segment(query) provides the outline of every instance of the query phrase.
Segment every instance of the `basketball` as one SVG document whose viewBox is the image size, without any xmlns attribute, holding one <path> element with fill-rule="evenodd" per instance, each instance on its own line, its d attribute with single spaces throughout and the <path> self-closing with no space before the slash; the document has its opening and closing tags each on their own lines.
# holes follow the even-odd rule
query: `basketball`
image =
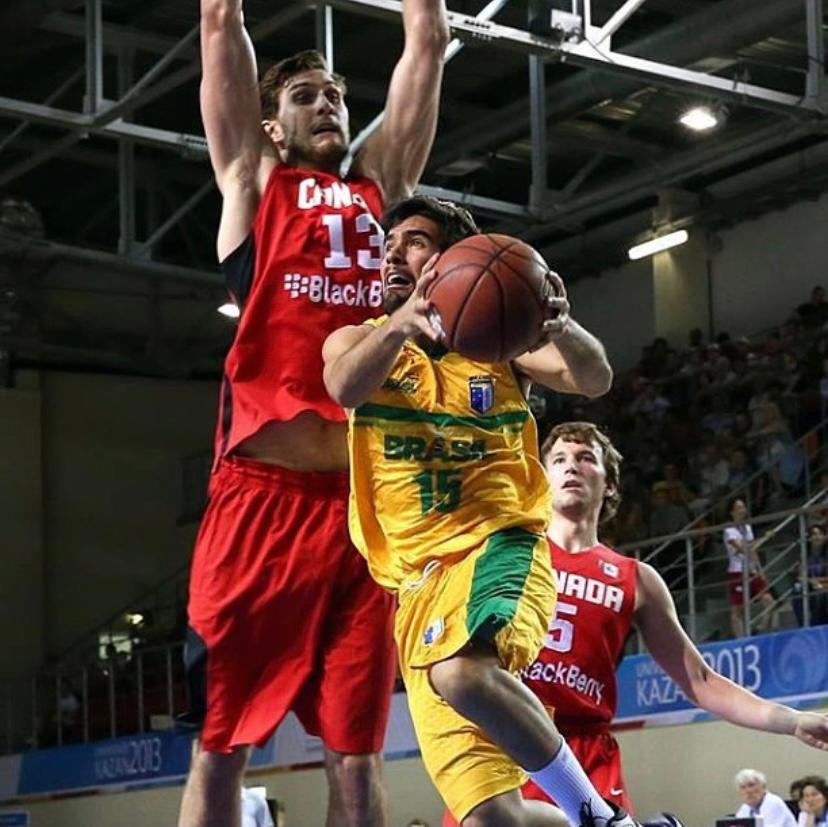
<svg viewBox="0 0 828 827">
<path fill-rule="evenodd" d="M 542 335 L 542 326 L 545 319 L 545 299 L 549 288 L 546 276 L 549 268 L 539 253 L 521 240 L 506 235 L 490 234 L 472 236 L 453 245 L 438 260 L 435 267 L 437 275 L 425 294 L 431 305 L 430 320 L 445 347 L 473 360 L 487 362 L 508 361 L 532 348 Z"/>
</svg>

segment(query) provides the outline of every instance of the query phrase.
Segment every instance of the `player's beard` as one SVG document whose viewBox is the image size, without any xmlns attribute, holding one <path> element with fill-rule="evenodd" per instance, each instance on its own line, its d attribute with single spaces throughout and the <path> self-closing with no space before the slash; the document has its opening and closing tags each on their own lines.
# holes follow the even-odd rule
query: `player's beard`
<svg viewBox="0 0 828 827">
<path fill-rule="evenodd" d="M 285 163 L 291 166 L 318 168 L 334 171 L 338 170 L 348 151 L 348 140 L 346 134 L 341 142 L 327 141 L 321 146 L 315 145 L 310 135 L 305 139 L 297 139 L 295 135 L 286 147 L 284 155 Z"/>
<path fill-rule="evenodd" d="M 406 303 L 410 295 L 402 295 L 396 291 L 394 292 L 385 292 L 383 299 L 383 307 L 385 314 L 390 316 Z"/>
</svg>

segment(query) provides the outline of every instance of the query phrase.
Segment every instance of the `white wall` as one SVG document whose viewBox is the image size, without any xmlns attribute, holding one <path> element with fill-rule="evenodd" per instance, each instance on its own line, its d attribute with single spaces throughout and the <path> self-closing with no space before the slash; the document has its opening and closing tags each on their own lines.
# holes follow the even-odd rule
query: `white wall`
<svg viewBox="0 0 828 827">
<path fill-rule="evenodd" d="M 781 323 L 794 308 L 808 299 L 811 288 L 818 283 L 828 287 L 828 232 L 828 194 L 818 200 L 797 203 L 784 210 L 768 213 L 755 220 L 744 222 L 720 233 L 722 249 L 712 257 L 714 322 L 717 330 L 726 330 L 733 335 L 743 335 Z"/>
<path fill-rule="evenodd" d="M 41 436 L 41 394 L 36 382 L 31 382 L 27 388 L 14 391 L 7 389 L 0 389 L 0 526 L 0 559 L 2 566 L 0 577 L 0 602 L 3 634 L 0 634 L 0 678 L 17 678 L 29 674 L 42 660 L 45 634 L 43 618 L 45 570 L 43 540 L 43 516 Z"/>
<path fill-rule="evenodd" d="M 573 317 L 603 342 L 612 363 L 616 371 L 630 367 L 639 359 L 642 344 L 652 340 L 655 335 L 655 315 L 652 276 L 649 261 L 638 261 L 604 272 L 600 278 L 582 278 L 568 287 Z"/>
<path fill-rule="evenodd" d="M 0 391 L 0 499 L 4 576 L 0 580 L 0 619 L 5 630 L 15 626 L 15 635 L 0 635 L 0 675 L 9 673 L 10 658 L 31 667 L 40 662 L 45 642 L 46 654 L 56 654 L 188 561 L 197 525 L 177 525 L 181 500 L 181 458 L 211 448 L 217 397 L 216 383 L 50 372 L 35 374 L 20 372 L 17 377 L 18 389 Z"/>
<path fill-rule="evenodd" d="M 806 301 L 813 286 L 820 283 L 828 288 L 828 194 L 818 200 L 797 203 L 784 210 L 771 212 L 718 233 L 719 244 L 711 244 L 711 298 L 714 332 L 726 331 L 735 336 L 750 334 L 782 323 L 798 305 Z M 573 316 L 603 341 L 616 371 L 630 368 L 639 358 L 641 346 L 658 335 L 665 335 L 674 347 L 685 348 L 689 330 L 696 325 L 708 332 L 708 275 L 701 230 L 690 228 L 691 242 L 680 249 L 604 271 L 598 278 L 582 278 L 569 286 Z"/>
<path fill-rule="evenodd" d="M 627 781 L 639 817 L 646 818 L 663 809 L 676 812 L 688 827 L 712 827 L 715 818 L 734 812 L 739 803 L 733 781 L 735 773 L 746 766 L 760 769 L 768 775 L 770 788 L 786 797 L 789 782 L 808 773 L 828 774 L 828 760 L 824 753 L 808 748 L 790 737 L 758 733 L 717 722 L 680 726 L 649 728 L 619 734 Z M 25 804 L 32 811 L 34 827 L 142 827 L 174 824 L 181 792 L 180 786 L 165 789 Z M 248 785 L 266 785 L 270 795 L 286 802 L 288 827 L 321 827 L 326 807 L 325 779 L 322 769 L 309 770 L 250 774 Z M 415 817 L 425 818 L 433 827 L 439 827 L 443 807 L 418 758 L 390 762 L 385 767 L 392 811 L 388 827 L 402 827 Z"/>
</svg>

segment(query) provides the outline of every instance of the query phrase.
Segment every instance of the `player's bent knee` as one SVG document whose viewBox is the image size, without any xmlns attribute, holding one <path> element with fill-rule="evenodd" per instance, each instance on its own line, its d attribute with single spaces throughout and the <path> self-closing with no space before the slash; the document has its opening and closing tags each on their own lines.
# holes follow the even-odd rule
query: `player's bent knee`
<svg viewBox="0 0 828 827">
<path fill-rule="evenodd" d="M 196 747 L 193 751 L 191 762 L 191 774 L 197 775 L 208 783 L 239 783 L 243 774 L 251 751 L 250 747 L 240 747 L 229 753 L 219 753 L 206 751 Z"/>
<path fill-rule="evenodd" d="M 379 781 L 381 776 L 381 755 L 372 753 L 368 754 L 352 754 L 340 753 L 328 750 L 326 754 L 326 766 L 332 781 L 342 785 L 360 785 Z"/>
<path fill-rule="evenodd" d="M 437 694 L 453 707 L 457 709 L 464 709 L 484 692 L 487 681 L 487 676 L 479 664 L 461 657 L 456 657 L 433 664 L 430 668 L 429 674 L 432 685 Z"/>
</svg>

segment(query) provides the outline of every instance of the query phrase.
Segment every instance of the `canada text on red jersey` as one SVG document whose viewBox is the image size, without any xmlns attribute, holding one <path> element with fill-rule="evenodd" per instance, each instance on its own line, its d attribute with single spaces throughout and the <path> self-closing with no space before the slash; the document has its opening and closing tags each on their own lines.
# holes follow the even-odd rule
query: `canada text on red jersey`
<svg viewBox="0 0 828 827">
<path fill-rule="evenodd" d="M 551 621 L 543 649 L 535 662 L 523 670 L 522 678 L 547 708 L 553 709 L 556 721 L 564 733 L 609 726 L 614 714 L 617 700 L 616 667 L 632 624 L 637 577 L 637 562 L 602 545 L 577 553 L 566 552 L 550 541 L 552 564 L 558 575 L 558 596 L 555 614 Z"/>
<path fill-rule="evenodd" d="M 355 177 L 345 178 L 300 168 L 276 166 L 263 195 L 251 232 L 246 241 L 222 263 L 231 295 L 241 311 L 236 337 L 226 358 L 216 445 L 217 457 L 226 453 L 271 420 L 288 421 L 304 411 L 312 411 L 330 421 L 344 422 L 346 414 L 327 396 L 322 379 L 322 346 L 328 334 L 342 326 L 359 324 L 382 313 L 382 287 L 379 272 L 385 240 L 379 222 L 383 206 L 380 190 L 371 179 Z"/>
</svg>

